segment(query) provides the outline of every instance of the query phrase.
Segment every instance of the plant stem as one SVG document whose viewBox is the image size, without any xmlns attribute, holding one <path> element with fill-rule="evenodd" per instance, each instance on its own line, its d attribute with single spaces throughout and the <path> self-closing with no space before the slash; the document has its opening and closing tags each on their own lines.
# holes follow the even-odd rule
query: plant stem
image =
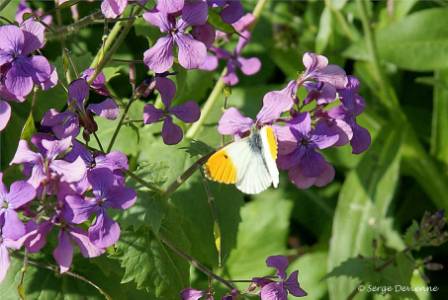
<svg viewBox="0 0 448 300">
<path fill-rule="evenodd" d="M 93 132 L 94 137 L 96 141 L 100 148 L 101 152 L 105 153 L 103 152 L 105 152 L 103 147 L 100 141 L 98 136 L 97 136 L 96 132 Z"/>
<path fill-rule="evenodd" d="M 56 29 L 52 29 L 52 30 L 51 34 L 47 34 L 47 40 L 51 40 L 59 38 L 62 36 L 66 37 L 72 34 L 77 32 L 81 29 L 87 26 L 92 24 L 97 20 L 103 20 L 101 11 L 97 11 L 89 15 L 82 18 L 76 22 L 73 23 L 69 25 L 60 27 Z"/>
<path fill-rule="evenodd" d="M 95 70 L 91 77 L 89 78 L 88 83 L 91 84 L 110 60 L 115 53 L 121 45 L 124 40 L 132 27 L 136 19 L 135 16 L 141 12 L 142 8 L 138 7 L 135 13 L 130 12 L 131 16 L 126 22 L 122 21 L 115 24 L 108 36 L 104 44 L 104 47 L 101 47 L 94 59 L 91 65 Z"/>
<path fill-rule="evenodd" d="M 220 282 L 230 289 L 234 289 L 235 287 L 231 282 L 225 279 L 214 273 L 198 261 L 186 253 L 185 253 L 176 247 L 170 242 L 161 236 L 159 236 L 160 241 L 163 243 L 174 252 L 181 257 L 189 262 L 192 266 L 196 268 L 205 274 Z"/>
<path fill-rule="evenodd" d="M 171 196 L 185 181 L 193 175 L 195 171 L 199 169 L 208 159 L 214 152 L 212 152 L 200 158 L 172 183 L 169 186 L 164 193 L 165 198 L 167 198 Z"/>
<path fill-rule="evenodd" d="M 129 101 L 126 107 L 116 128 L 114 132 L 111 140 L 109 144 L 106 152 L 109 153 L 111 150 L 114 144 L 116 139 L 125 119 L 130 108 L 133 102 L 134 102 L 136 98 L 134 97 L 132 97 Z"/>
<path fill-rule="evenodd" d="M 69 276 L 75 278 L 84 282 L 88 284 L 93 287 L 105 297 L 105 299 L 110 300 L 113 298 L 110 296 L 103 290 L 97 285 L 88 279 L 83 276 L 76 273 L 70 272 L 72 271 L 68 271 L 61 274 L 62 275 Z M 47 269 L 56 273 L 60 274 L 60 273 L 57 266 L 50 265 L 48 264 L 44 264 L 30 260 L 28 260 L 28 264 L 31 265 L 42 268 Z"/>
<path fill-rule="evenodd" d="M 155 185 L 151 183 L 144 180 L 137 175 L 131 171 L 123 169 L 121 170 L 127 175 L 135 180 L 142 185 L 146 187 L 152 191 L 162 194 L 164 191 Z"/>
</svg>

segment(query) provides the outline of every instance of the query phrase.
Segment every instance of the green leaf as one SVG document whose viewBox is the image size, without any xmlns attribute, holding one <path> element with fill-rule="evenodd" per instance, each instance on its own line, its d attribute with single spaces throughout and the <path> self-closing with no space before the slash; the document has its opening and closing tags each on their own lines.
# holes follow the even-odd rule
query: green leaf
<svg viewBox="0 0 448 300">
<path fill-rule="evenodd" d="M 289 229 L 289 220 L 292 207 L 292 203 L 284 198 L 278 197 L 276 191 L 269 190 L 259 195 L 255 196 L 253 201 L 247 203 L 241 210 L 241 217 L 242 221 L 238 230 L 237 243 L 237 247 L 232 251 L 227 263 L 228 271 L 232 278 L 251 278 L 255 276 L 262 276 L 272 271 L 266 265 L 265 261 L 268 256 L 285 254 L 286 248 L 286 242 Z"/>
<path fill-rule="evenodd" d="M 217 11 L 212 9 L 213 10 L 209 10 L 208 21 L 212 26 L 220 31 L 227 33 L 234 33 L 235 31 L 235 29 L 229 24 L 224 22 L 221 18 Z"/>
<path fill-rule="evenodd" d="M 448 18 L 446 18 L 448 12 L 448 8 L 436 8 L 432 9 L 426 9 L 410 15 L 378 31 L 376 35 L 376 42 L 380 57 L 404 69 L 419 71 L 427 71 L 444 68 L 448 68 Z"/>
<path fill-rule="evenodd" d="M 448 92 L 448 69 L 435 71 L 435 81 L 440 83 L 442 83 L 434 86 L 432 129 L 431 138 L 431 154 L 444 163 L 446 168 L 448 165 Z"/>
<path fill-rule="evenodd" d="M 118 251 L 120 255 L 121 266 L 126 269 L 121 283 L 134 281 L 139 289 L 144 289 L 150 294 L 153 299 L 168 300 L 177 299 L 180 291 L 184 288 L 189 286 L 189 267 L 187 262 L 174 253 L 151 231 L 142 227 L 139 231 L 130 231 L 124 232 L 118 244 Z M 178 221 L 178 217 L 173 214 L 171 220 L 165 220 L 161 234 L 179 249 L 188 252 L 189 244 Z"/>
<path fill-rule="evenodd" d="M 323 11 L 321 17 L 320 16 L 319 30 L 316 37 L 316 52 L 319 53 L 323 52 L 326 48 L 328 44 L 332 31 L 332 16 L 330 8 L 326 6 Z"/>
<path fill-rule="evenodd" d="M 382 128 L 372 146 L 355 169 L 348 174 L 340 193 L 333 223 L 333 232 L 330 244 L 329 259 L 329 270 L 348 258 L 360 254 L 371 255 L 371 244 L 379 229 L 379 225 L 384 218 L 393 197 L 399 176 L 400 156 L 400 148 L 403 137 L 403 131 L 395 129 L 393 125 L 387 125 Z M 345 299 L 355 286 L 356 282 L 338 278 L 329 281 L 329 287 L 331 299 Z"/>
<path fill-rule="evenodd" d="M 20 139 L 27 140 L 29 140 L 32 136 L 37 131 L 34 122 L 34 120 L 32 112 L 31 111 L 26 121 L 21 133 Z"/>
</svg>

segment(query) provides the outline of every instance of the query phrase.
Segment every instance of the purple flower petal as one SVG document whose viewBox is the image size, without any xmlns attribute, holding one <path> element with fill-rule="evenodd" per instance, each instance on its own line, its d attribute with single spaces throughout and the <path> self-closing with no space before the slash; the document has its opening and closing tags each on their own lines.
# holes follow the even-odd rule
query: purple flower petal
<svg viewBox="0 0 448 300">
<path fill-rule="evenodd" d="M 174 13 L 180 11 L 184 6 L 184 0 L 158 0 L 157 3 L 157 9 L 160 11 L 168 14 L 169 13 Z"/>
<path fill-rule="evenodd" d="M 12 63 L 11 68 L 7 72 L 5 78 L 5 86 L 9 92 L 17 97 L 24 97 L 28 95 L 32 91 L 33 85 L 33 80 L 29 73 L 31 67 L 29 63 L 25 63 L 28 58 L 24 59 L 16 59 L 14 63 Z"/>
<path fill-rule="evenodd" d="M 64 139 L 68 137 L 76 137 L 79 133 L 80 130 L 79 125 L 79 120 L 77 115 L 69 111 L 67 111 L 60 113 L 53 109 L 46 112 L 41 121 L 42 126 L 46 127 L 50 127 L 55 135 L 59 139 Z"/>
<path fill-rule="evenodd" d="M 176 87 L 173 81 L 168 78 L 164 77 L 156 77 L 155 81 L 156 83 L 156 88 L 159 92 L 161 96 L 163 102 L 165 106 L 165 108 L 169 108 L 171 105 L 172 100 L 173 100 L 176 93 Z"/>
<path fill-rule="evenodd" d="M 102 200 L 104 200 L 102 198 L 109 189 L 113 187 L 114 181 L 113 174 L 111 170 L 104 168 L 96 168 L 98 169 L 94 169 L 88 174 L 88 178 L 89 182 L 92 186 L 93 191 L 96 197 L 97 197 Z"/>
<path fill-rule="evenodd" d="M 184 103 L 174 107 L 170 108 L 169 111 L 181 120 L 187 123 L 192 123 L 197 121 L 200 117 L 201 112 L 200 109 L 199 105 L 194 101 L 188 101 Z"/>
<path fill-rule="evenodd" d="M 236 68 L 234 62 L 231 60 L 229 60 L 227 66 L 227 71 L 225 75 L 222 77 L 223 81 L 226 85 L 233 86 L 239 83 L 239 79 L 236 73 Z"/>
<path fill-rule="evenodd" d="M 9 252 L 4 243 L 0 243 L 0 283 L 5 279 L 7 272 L 9 268 L 10 264 Z"/>
<path fill-rule="evenodd" d="M 145 124 L 149 124 L 154 123 L 160 121 L 164 114 L 164 111 L 156 108 L 155 107 L 153 104 L 148 104 L 144 106 L 143 120 Z"/>
<path fill-rule="evenodd" d="M 97 247 L 90 241 L 87 233 L 82 230 L 78 228 L 72 227 L 74 228 L 71 228 L 69 233 L 72 239 L 76 242 L 80 249 L 82 255 L 87 258 L 91 258 L 99 256 L 105 252 L 105 250 Z"/>
<path fill-rule="evenodd" d="M 318 186 L 316 187 L 321 187 L 325 186 L 333 180 L 335 176 L 335 171 L 333 167 L 329 164 L 327 163 L 325 170 L 324 170 L 320 176 L 316 178 L 314 185 Z"/>
<path fill-rule="evenodd" d="M 92 243 L 96 246 L 100 248 L 106 248 L 111 246 L 117 242 L 119 238 L 120 234 L 120 228 L 118 224 L 107 216 L 104 210 L 102 210 L 98 213 L 94 224 L 89 228 L 88 233 L 89 238 Z"/>
<path fill-rule="evenodd" d="M 123 210 L 128 208 L 132 206 L 135 202 L 137 197 L 136 193 L 133 189 L 125 187 L 113 187 L 113 188 L 109 190 L 106 196 L 107 198 L 108 205 L 113 208 L 117 209 L 121 209 Z"/>
<path fill-rule="evenodd" d="M 5 101 L 0 100 L 0 131 L 2 131 L 7 125 L 9 121 L 11 114 L 11 108 L 9 104 Z"/>
<path fill-rule="evenodd" d="M 101 103 L 91 104 L 88 107 L 88 109 L 97 115 L 105 118 L 110 120 L 114 120 L 118 117 L 119 113 L 119 108 L 118 106 L 112 98 L 108 98 Z"/>
<path fill-rule="evenodd" d="M 24 37 L 24 44 L 22 48 L 22 54 L 27 55 L 34 51 L 43 47 L 45 42 L 45 26 L 38 22 L 31 19 L 27 19 L 20 27 L 22 29 Z"/>
<path fill-rule="evenodd" d="M 313 71 L 316 69 L 321 69 L 327 66 L 328 64 L 328 59 L 324 56 L 309 52 L 306 52 L 303 57 L 303 63 L 306 68 L 311 71 Z"/>
<path fill-rule="evenodd" d="M 242 33 L 246 31 L 248 31 L 249 27 L 253 24 L 256 19 L 254 15 L 250 13 L 248 13 L 243 16 L 236 22 L 235 21 L 232 25 L 235 29 L 237 32 Z"/>
<path fill-rule="evenodd" d="M 78 106 L 78 108 L 83 108 L 85 99 L 88 97 L 89 93 L 89 87 L 87 81 L 83 78 L 81 78 L 71 82 L 68 88 L 68 98 L 69 104 L 71 104 L 73 100 Z"/>
<path fill-rule="evenodd" d="M 306 113 L 302 113 L 293 118 L 290 122 L 290 126 L 293 133 L 297 133 L 300 135 L 304 136 L 308 136 L 312 129 L 311 124 L 311 119 L 310 115 L 307 111 Z"/>
<path fill-rule="evenodd" d="M 182 290 L 180 294 L 182 300 L 198 300 L 202 297 L 203 297 L 205 293 L 202 291 L 191 288 L 187 288 L 183 290 Z"/>
<path fill-rule="evenodd" d="M 179 64 L 186 69 L 196 69 L 200 67 L 204 62 L 206 58 L 207 54 L 207 50 L 205 45 L 201 42 L 196 40 L 189 34 L 179 33 L 174 36 L 175 41 L 178 46 L 178 56 Z"/>
<path fill-rule="evenodd" d="M 33 221 L 31 221 L 26 224 L 27 238 L 25 244 L 27 249 L 30 253 L 34 253 L 38 252 L 45 246 L 46 242 L 46 237 L 52 228 L 53 226 L 50 221 L 46 221 L 38 225 Z"/>
<path fill-rule="evenodd" d="M 95 91 L 97 93 L 104 96 L 109 96 L 109 93 L 106 86 L 105 85 L 106 80 L 105 76 L 103 72 L 100 72 L 93 81 L 91 85 L 91 86 Z M 91 79 L 94 73 L 95 69 L 93 68 L 88 68 L 82 72 L 81 77 L 82 78 L 86 79 L 88 81 Z"/>
<path fill-rule="evenodd" d="M 196 1 L 187 1 L 184 5 L 183 9 L 182 10 L 182 19 L 186 22 L 191 25 L 200 25 L 204 24 L 207 20 L 208 16 L 208 4 L 203 0 L 200 0 Z"/>
<path fill-rule="evenodd" d="M 154 26 L 159 28 L 161 32 L 169 32 L 172 26 L 169 21 L 166 13 L 155 10 L 152 11 L 148 11 L 143 14 L 143 18 L 149 23 Z"/>
<path fill-rule="evenodd" d="M 170 116 L 166 117 L 163 124 L 162 133 L 162 137 L 165 144 L 170 145 L 178 144 L 182 139 L 183 135 L 182 129 L 177 125 L 173 123 L 172 119 Z"/>
<path fill-rule="evenodd" d="M 0 49 L 5 52 L 12 55 L 13 54 L 17 55 L 22 53 L 22 48 L 24 47 L 24 43 L 25 37 L 24 39 L 23 31 L 18 28 L 17 26 L 13 25 L 4 25 L 0 27 L 0 36 L 2 37 L 0 40 Z M 6 62 L 0 60 L 0 65 Z"/>
<path fill-rule="evenodd" d="M 18 181 L 11 184 L 10 190 L 7 196 L 7 199 L 9 203 L 9 206 L 13 209 L 18 209 L 18 208 L 34 199 L 36 195 L 36 191 L 35 190 L 31 185 L 24 181 Z"/>
<path fill-rule="evenodd" d="M 307 177 L 317 177 L 321 175 L 324 171 L 327 164 L 324 158 L 321 154 L 317 152 L 312 149 L 307 149 L 307 150 L 304 155 L 301 159 L 299 165 L 302 174 Z"/>
<path fill-rule="evenodd" d="M 223 135 L 240 135 L 249 131 L 254 123 L 252 119 L 248 117 L 243 116 L 236 108 L 230 108 L 224 112 L 219 121 L 218 128 L 218 132 Z"/>
<path fill-rule="evenodd" d="M 350 143 L 352 147 L 352 152 L 353 154 L 357 154 L 361 153 L 366 150 L 367 150 L 371 143 L 371 138 L 370 134 L 367 129 L 364 128 L 355 123 L 352 127 L 353 133 L 353 137 L 350 142 Z"/>
<path fill-rule="evenodd" d="M 72 137 L 68 137 L 61 140 L 56 140 L 42 139 L 41 142 L 42 147 L 46 150 L 46 157 L 49 159 L 53 159 L 57 157 L 60 154 L 68 150 L 72 144 Z"/>
<path fill-rule="evenodd" d="M 25 226 L 19 218 L 17 212 L 12 209 L 5 209 L 4 212 L 4 221 L 5 223 L 2 229 L 2 234 L 4 238 L 7 238 L 13 240 L 17 240 L 24 236 L 26 232 L 26 230 Z"/>
<path fill-rule="evenodd" d="M 240 64 L 240 68 L 243 73 L 248 76 L 252 75 L 256 73 L 260 70 L 261 66 L 261 61 L 257 58 L 250 58 L 248 59 L 240 57 L 239 56 L 238 61 Z"/>
<path fill-rule="evenodd" d="M 284 289 L 281 284 L 274 282 L 272 282 L 262 287 L 262 288 L 260 292 L 260 299 L 263 300 L 287 300 L 287 293 Z"/>
<path fill-rule="evenodd" d="M 69 234 L 64 230 L 61 230 L 58 237 L 58 244 L 56 248 L 55 248 L 53 252 L 53 256 L 60 268 L 60 272 L 63 273 L 68 271 L 69 270 L 72 263 L 73 255 L 73 247 L 71 243 Z"/>
<path fill-rule="evenodd" d="M 53 88 L 58 82 L 58 74 L 55 67 L 53 66 L 51 66 L 51 72 L 47 80 L 44 81 L 40 83 L 40 85 L 43 90 L 47 90 Z"/>
<path fill-rule="evenodd" d="M 300 286 L 298 282 L 298 271 L 293 271 L 295 272 L 291 273 L 287 280 L 284 282 L 284 286 L 285 286 L 289 293 L 296 297 L 303 297 L 307 295 L 307 294 Z"/>
<path fill-rule="evenodd" d="M 32 68 L 31 73 L 32 71 L 32 76 L 31 76 L 35 84 L 38 84 L 46 82 L 50 77 L 52 72 L 52 68 L 47 59 L 43 56 L 42 56 L 36 55 L 38 56 L 32 56 L 29 60 L 30 64 Z"/>
<path fill-rule="evenodd" d="M 219 63 L 217 57 L 213 55 L 207 55 L 206 59 L 203 64 L 199 69 L 201 70 L 208 71 L 213 71 L 217 69 Z"/>
<path fill-rule="evenodd" d="M 284 126 L 282 126 L 274 125 L 273 127 L 275 131 L 275 135 L 277 139 L 278 145 L 278 149 L 279 155 L 284 155 L 292 153 L 297 147 L 297 140 L 296 138 L 291 131 L 290 127 L 288 125 Z"/>
<path fill-rule="evenodd" d="M 18 146 L 16 153 L 10 164 L 20 164 L 30 162 L 36 162 L 38 161 L 43 157 L 39 154 L 34 152 L 29 149 L 28 144 L 26 140 L 20 140 Z"/>
<path fill-rule="evenodd" d="M 289 170 L 288 173 L 289 178 L 293 184 L 295 184 L 298 188 L 303 189 L 307 189 L 312 186 L 315 182 L 315 178 L 309 177 L 304 176 L 299 167 L 294 167 Z"/>
<path fill-rule="evenodd" d="M 104 156 L 97 156 L 95 159 L 97 168 L 107 168 L 111 170 L 112 171 L 124 169 L 125 170 L 129 169 L 127 156 L 123 153 L 118 151 L 113 151 Z"/>
<path fill-rule="evenodd" d="M 210 48 L 213 44 L 215 40 L 216 36 L 216 32 L 214 28 L 214 27 L 207 23 L 199 26 L 194 26 L 192 30 L 192 36 L 197 40 L 202 42 L 207 46 L 205 47 Z"/>
<path fill-rule="evenodd" d="M 240 0 L 234 0 L 230 1 L 227 1 L 227 5 L 224 8 L 221 13 L 221 17 L 223 21 L 229 24 L 235 23 L 236 22 L 242 18 L 244 14 L 244 10 Z"/>
<path fill-rule="evenodd" d="M 103 14 L 106 18 L 116 18 L 123 13 L 129 1 L 125 0 L 103 0 L 101 4 L 101 10 Z"/>
<path fill-rule="evenodd" d="M 270 267 L 277 269 L 277 275 L 282 279 L 286 279 L 286 270 L 289 264 L 288 260 L 286 256 L 271 256 L 267 258 L 266 263 L 267 266 Z"/>
<path fill-rule="evenodd" d="M 320 70 L 318 74 L 315 75 L 315 79 L 319 81 L 321 81 L 329 83 L 335 87 L 338 88 L 342 88 L 346 85 L 347 81 L 347 79 L 345 71 L 340 67 L 336 65 L 329 65 L 324 68 Z"/>
<path fill-rule="evenodd" d="M 89 218 L 96 210 L 97 206 L 96 202 L 91 200 L 85 199 L 77 195 L 67 195 L 65 198 L 64 215 L 64 219 L 72 223 L 76 224 L 80 224 L 89 219 Z"/>
<path fill-rule="evenodd" d="M 257 115 L 257 122 L 261 124 L 265 124 L 273 122 L 280 117 L 282 113 L 288 111 L 293 107 L 297 89 L 297 85 L 295 81 L 291 81 L 287 86 L 287 87 L 279 91 L 272 91 L 266 94 L 263 99 L 263 107 Z"/>
<path fill-rule="evenodd" d="M 166 36 L 158 39 L 155 45 L 149 49 L 144 53 L 144 62 L 148 67 L 151 70 L 157 73 L 162 73 L 168 70 L 172 67 L 174 61 L 173 52 L 173 38 Z"/>
<path fill-rule="evenodd" d="M 50 167 L 53 171 L 60 175 L 61 175 L 61 180 L 69 183 L 73 183 L 82 180 L 85 175 L 86 171 L 86 167 L 84 161 L 79 157 L 73 162 L 69 162 L 61 160 L 56 160 L 50 163 Z"/>
</svg>

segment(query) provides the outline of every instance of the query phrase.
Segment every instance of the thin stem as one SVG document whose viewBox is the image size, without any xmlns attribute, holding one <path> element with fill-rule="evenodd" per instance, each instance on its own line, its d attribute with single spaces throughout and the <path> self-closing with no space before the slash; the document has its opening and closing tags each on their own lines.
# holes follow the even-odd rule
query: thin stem
<svg viewBox="0 0 448 300">
<path fill-rule="evenodd" d="M 100 148 L 101 152 L 105 153 L 103 152 L 105 152 L 103 147 L 100 141 L 98 136 L 97 136 L 96 132 L 93 132 L 94 137 L 96 141 Z"/>
<path fill-rule="evenodd" d="M 121 170 L 127 175 L 135 180 L 142 185 L 153 191 L 158 193 L 161 194 L 163 193 L 163 190 L 151 183 L 144 180 L 137 175 L 131 171 L 123 169 Z"/>
<path fill-rule="evenodd" d="M 114 144 L 116 139 L 125 119 L 130 108 L 132 104 L 135 100 L 137 98 L 133 97 L 129 100 L 129 101 L 126 107 L 116 128 L 114 132 L 111 140 L 109 144 L 106 153 L 110 152 Z"/>
<path fill-rule="evenodd" d="M 66 48 L 64 48 L 63 51 L 69 62 L 71 68 L 74 73 L 76 78 L 79 78 L 79 73 L 70 55 L 70 51 Z"/>
<path fill-rule="evenodd" d="M 133 63 L 138 63 L 142 64 L 145 62 L 142 60 L 133 60 L 121 59 L 113 58 L 112 61 L 115 62 Z"/>
<path fill-rule="evenodd" d="M 97 285 L 85 277 L 76 273 L 70 272 L 72 271 L 67 271 L 61 274 L 60 273 L 57 266 L 55 266 L 48 264 L 44 264 L 30 260 L 28 260 L 28 264 L 31 265 L 41 268 L 47 269 L 54 272 L 64 276 L 69 276 L 75 278 L 84 282 L 88 284 L 93 287 L 104 296 L 107 300 L 112 299 L 112 297 L 110 296 L 103 290 Z"/>
<path fill-rule="evenodd" d="M 91 84 L 96 78 L 105 66 L 112 58 L 112 57 L 121 45 L 124 40 L 132 27 L 136 19 L 135 16 L 142 10 L 139 6 L 134 14 L 133 14 L 131 10 L 131 18 L 126 22 L 121 21 L 115 24 L 113 28 L 109 34 L 105 42 L 103 47 L 98 52 L 91 65 L 95 70 L 91 77 L 89 78 L 88 83 Z M 103 56 L 103 51 L 106 53 Z"/>
<path fill-rule="evenodd" d="M 47 34 L 47 40 L 51 40 L 54 39 L 62 37 L 60 36 L 64 36 L 66 37 L 70 35 L 79 31 L 79 30 L 92 24 L 97 20 L 103 20 L 101 11 L 98 10 L 89 15 L 82 18 L 76 22 L 73 23 L 69 25 L 60 27 L 56 29 L 52 29 L 52 34 Z"/>
<path fill-rule="evenodd" d="M 20 299 L 23 300 L 25 299 L 25 295 L 23 283 L 24 283 L 25 274 L 28 268 L 28 252 L 26 248 L 25 250 L 23 264 L 21 271 L 19 284 L 17 288 L 18 290 Z"/>
<path fill-rule="evenodd" d="M 171 196 L 185 181 L 193 175 L 195 171 L 199 169 L 208 159 L 214 152 L 212 152 L 200 158 L 181 175 L 173 182 L 171 183 L 164 193 L 164 196 L 167 198 Z"/>
<path fill-rule="evenodd" d="M 230 289 L 234 289 L 235 287 L 231 282 L 223 278 L 216 274 L 198 261 L 186 253 L 185 253 L 176 247 L 170 242 L 161 236 L 159 236 L 160 241 L 163 243 L 174 252 L 181 257 L 189 262 L 191 265 L 205 274 L 220 282 Z"/>
</svg>

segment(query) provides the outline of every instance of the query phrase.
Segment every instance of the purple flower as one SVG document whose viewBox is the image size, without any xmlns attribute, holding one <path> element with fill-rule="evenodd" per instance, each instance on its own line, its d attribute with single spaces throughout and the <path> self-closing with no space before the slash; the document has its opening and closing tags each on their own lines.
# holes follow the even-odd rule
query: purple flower
<svg viewBox="0 0 448 300">
<path fill-rule="evenodd" d="M 96 78 L 94 80 L 91 85 L 91 87 L 94 91 L 100 95 L 106 96 L 110 95 L 105 83 L 106 83 L 106 79 L 104 73 L 100 72 Z M 95 69 L 93 68 L 88 68 L 82 72 L 81 77 L 87 81 L 93 76 Z"/>
<path fill-rule="evenodd" d="M 25 21 L 24 19 L 24 15 L 26 14 L 30 14 L 38 17 L 41 18 L 42 22 L 43 22 L 48 25 L 51 25 L 52 21 L 52 16 L 50 15 L 44 15 L 44 11 L 43 10 L 39 8 L 38 10 L 34 11 L 29 7 L 26 0 L 20 0 L 19 4 L 17 8 L 15 19 L 17 23 L 21 24 Z"/>
<path fill-rule="evenodd" d="M 157 0 L 157 10 L 167 14 L 172 13 L 174 13 L 180 11 L 184 6 L 184 0 Z"/>
<path fill-rule="evenodd" d="M 222 9 L 220 13 L 220 15 L 223 21 L 229 24 L 235 23 L 243 17 L 244 11 L 243 7 L 240 0 L 207 0 L 209 6 L 214 6 L 221 7 Z"/>
<path fill-rule="evenodd" d="M 298 282 L 298 270 L 291 273 L 289 277 L 287 277 L 286 270 L 288 266 L 288 259 L 284 256 L 269 256 L 266 261 L 267 266 L 277 269 L 277 277 L 281 280 L 277 282 L 266 278 L 254 278 L 254 282 L 261 286 L 260 296 L 261 300 L 288 300 L 288 293 L 296 297 L 303 297 L 307 295 L 307 294 L 300 286 Z"/>
<path fill-rule="evenodd" d="M 85 78 L 81 78 L 74 81 L 69 85 L 68 92 L 68 100 L 69 110 L 60 113 L 52 109 L 47 112 L 42 119 L 41 124 L 46 127 L 50 127 L 57 138 L 62 139 L 68 137 L 76 137 L 80 131 L 80 124 L 84 127 L 87 133 L 91 133 L 96 131 L 97 127 L 90 113 L 92 113 L 110 120 L 116 119 L 119 113 L 119 108 L 113 99 L 109 98 L 100 103 L 90 104 L 86 107 L 84 106 L 89 94 L 89 87 Z M 87 71 L 86 76 L 89 76 Z"/>
<path fill-rule="evenodd" d="M 309 52 L 306 52 L 303 57 L 303 64 L 305 65 L 306 69 L 304 73 L 300 78 L 301 82 L 310 81 L 322 82 L 330 84 L 336 88 L 344 88 L 346 85 L 348 80 L 345 71 L 340 67 L 336 65 L 329 65 L 326 57 Z"/>
<path fill-rule="evenodd" d="M 78 246 L 82 255 L 87 258 L 97 257 L 104 253 L 105 250 L 94 245 L 89 239 L 88 235 L 85 231 L 73 226 L 67 225 L 61 229 L 58 236 L 58 243 L 57 247 L 53 250 L 53 256 L 60 267 L 60 272 L 63 273 L 69 270 L 71 266 L 73 257 L 73 243 L 76 243 Z"/>
<path fill-rule="evenodd" d="M 320 185 L 324 185 L 333 179 L 334 171 L 332 167 L 327 163 L 322 155 L 315 150 L 324 149 L 333 146 L 340 137 L 332 132 L 328 133 L 318 128 L 314 129 L 312 127 L 310 114 L 307 112 L 300 114 L 290 121 L 288 125 L 284 126 L 276 126 L 276 132 L 279 145 L 279 156 L 277 163 L 280 169 L 288 170 L 289 177 L 293 183 L 300 188 L 307 188 L 313 184 Z"/>
<path fill-rule="evenodd" d="M 263 99 L 263 105 L 258 114 L 255 122 L 250 118 L 244 116 L 235 108 L 230 108 L 223 113 L 218 125 L 218 130 L 220 134 L 227 135 L 244 136 L 254 125 L 261 126 L 265 124 L 272 124 L 280 117 L 282 113 L 288 111 L 293 107 L 296 97 L 297 85 L 295 81 L 291 81 L 284 90 L 267 92 Z"/>
<path fill-rule="evenodd" d="M 5 235 L 16 240 L 23 236 L 25 232 L 25 226 L 20 219 L 16 211 L 17 209 L 34 199 L 36 195 L 35 189 L 29 184 L 24 181 L 17 181 L 11 184 L 9 192 L 7 189 L 2 180 L 3 175 L 0 171 L 0 219 L 4 219 L 4 225 L 2 230 Z"/>
<path fill-rule="evenodd" d="M 4 221 L 2 217 L 0 217 L 0 284 L 4 280 L 10 265 L 9 250 L 7 249 L 12 249 L 16 250 L 22 247 L 25 238 L 15 239 L 10 237 L 4 230 Z"/>
<path fill-rule="evenodd" d="M 199 290 L 198 290 L 191 288 L 187 288 L 183 290 L 182 290 L 180 295 L 182 300 L 198 300 L 207 294 L 206 293 L 206 292 Z"/>
<path fill-rule="evenodd" d="M 71 137 L 60 140 L 53 140 L 43 139 L 38 142 L 42 145 L 35 144 L 37 148 L 40 148 L 38 152 L 34 152 L 29 149 L 27 141 L 20 139 L 17 151 L 11 163 L 12 164 L 25 164 L 30 170 L 30 176 L 27 182 L 37 189 L 42 183 L 50 181 L 56 178 L 69 183 L 80 181 L 83 177 L 86 171 L 85 165 L 81 158 L 76 159 L 75 161 L 71 163 L 59 158 L 59 156 L 68 150 L 71 145 Z"/>
<path fill-rule="evenodd" d="M 124 11 L 128 3 L 128 0 L 103 0 L 101 4 L 101 10 L 103 14 L 106 18 L 110 18 L 112 19 L 116 18 L 121 15 Z"/>
<path fill-rule="evenodd" d="M 145 106 L 143 119 L 145 124 L 151 124 L 163 120 L 162 137 L 165 144 L 171 145 L 179 143 L 182 139 L 183 135 L 182 130 L 179 126 L 173 123 L 172 116 L 175 116 L 179 119 L 187 123 L 192 123 L 197 121 L 200 116 L 200 109 L 197 103 L 191 100 L 179 105 L 172 107 L 171 106 L 176 90 L 174 83 L 170 79 L 163 77 L 156 77 L 156 88 L 160 94 L 165 107 L 164 110 L 156 108 L 152 103 Z"/>
<path fill-rule="evenodd" d="M 52 67 L 44 56 L 39 55 L 29 56 L 32 52 L 43 47 L 44 43 L 44 33 L 45 27 L 40 23 L 29 20 L 22 24 L 20 28 L 13 25 L 6 25 L 0 26 L 0 36 L 3 36 L 0 40 L 0 67 L 2 70 L 2 80 L 6 90 L 16 98 L 21 101 L 31 92 L 34 84 L 42 85 L 49 80 L 53 71 Z"/>
<path fill-rule="evenodd" d="M 147 12 L 143 15 L 145 20 L 151 24 L 160 28 L 160 31 L 168 35 L 160 37 L 154 45 L 144 53 L 144 62 L 150 69 L 157 73 L 162 73 L 168 70 L 172 67 L 174 60 L 173 49 L 175 43 L 178 47 L 178 60 L 181 66 L 187 69 L 199 68 L 204 62 L 207 55 L 206 46 L 201 42 L 195 39 L 187 32 L 187 28 L 192 24 L 187 22 L 180 18 L 176 19 L 175 15 L 168 15 L 160 11 L 155 10 L 151 12 Z M 161 3 L 159 0 L 159 7 Z"/>
<path fill-rule="evenodd" d="M 132 189 L 120 186 L 114 185 L 114 178 L 113 173 L 108 169 L 102 168 L 93 170 L 88 174 L 88 179 L 92 187 L 94 197 L 90 199 L 85 199 L 79 196 L 73 195 L 68 195 L 65 199 L 72 212 L 71 223 L 79 224 L 87 220 L 91 214 L 96 214 L 96 219 L 88 231 L 88 235 L 93 244 L 101 248 L 106 248 L 117 242 L 120 234 L 120 228 L 118 224 L 107 216 L 106 208 L 122 209 L 123 210 L 128 208 L 134 204 L 136 199 L 136 194 Z"/>
</svg>

